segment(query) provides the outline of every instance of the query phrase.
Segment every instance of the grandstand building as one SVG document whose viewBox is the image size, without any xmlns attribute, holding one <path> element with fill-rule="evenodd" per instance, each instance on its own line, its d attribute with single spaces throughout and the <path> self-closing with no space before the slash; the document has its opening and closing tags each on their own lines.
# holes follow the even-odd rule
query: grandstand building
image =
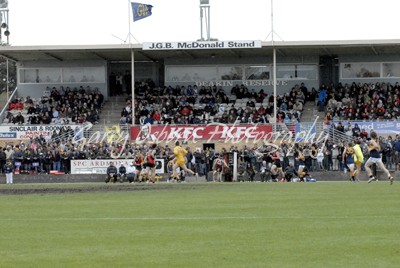
<svg viewBox="0 0 400 268">
<path fill-rule="evenodd" d="M 273 48 L 270 42 L 252 41 L 228 41 L 226 42 L 217 42 L 212 46 L 193 45 L 194 42 L 168 43 L 155 43 L 110 45 L 48 46 L 0 46 L 0 56 L 17 62 L 18 96 L 36 98 L 41 97 L 46 87 L 88 86 L 99 89 L 107 99 L 110 94 L 108 80 L 111 73 L 124 73 L 132 68 L 131 62 L 134 58 L 134 81 L 152 79 L 157 85 L 176 86 L 201 85 L 208 86 L 218 85 L 229 91 L 233 85 L 242 84 L 257 91 L 261 89 L 270 94 L 273 90 Z M 400 40 L 366 40 L 362 41 L 339 41 L 273 42 L 277 52 L 276 75 L 277 93 L 281 94 L 288 91 L 297 84 L 304 82 L 309 89 L 314 88 L 318 89 L 321 83 L 352 83 L 397 82 L 400 78 Z"/>
</svg>

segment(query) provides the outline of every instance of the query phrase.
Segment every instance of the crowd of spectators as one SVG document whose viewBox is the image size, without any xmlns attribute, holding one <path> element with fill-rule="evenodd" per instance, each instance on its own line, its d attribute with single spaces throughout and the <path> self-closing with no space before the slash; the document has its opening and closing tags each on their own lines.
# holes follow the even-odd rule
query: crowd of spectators
<svg viewBox="0 0 400 268">
<path fill-rule="evenodd" d="M 135 124 L 205 124 L 213 122 L 226 123 L 269 123 L 274 112 L 274 96 L 265 92 L 261 89 L 257 93 L 254 89 L 250 89 L 243 85 L 236 85 L 228 92 L 219 86 L 203 86 L 199 87 L 195 85 L 181 86 L 171 87 L 173 86 L 156 87 L 152 80 L 135 84 Z M 310 92 L 303 83 L 293 87 L 290 91 L 282 95 L 277 95 L 277 121 L 282 123 L 299 122 L 306 101 L 314 101 L 317 95 L 317 91 L 313 88 Z M 121 113 L 121 117 L 120 124 L 132 123 L 132 105 L 131 98 L 126 98 L 126 104 Z"/>
<path fill-rule="evenodd" d="M 62 128 L 58 131 L 55 131 L 52 136 L 47 138 L 39 137 L 33 138 L 26 142 L 22 141 L 13 145 L 8 145 L 0 149 L 0 164 L 2 168 L 7 160 L 11 160 L 14 164 L 16 170 L 21 173 L 48 173 L 52 170 L 69 173 L 71 165 L 71 160 L 80 159 L 113 159 L 117 158 L 124 159 L 136 159 L 140 156 L 143 160 L 150 148 L 150 144 L 140 144 L 130 141 L 125 144 L 107 141 L 86 143 L 80 142 L 72 142 L 72 137 L 78 133 L 70 128 Z M 207 176 L 212 169 L 214 160 L 220 155 L 227 156 L 227 163 L 232 164 L 229 160 L 233 158 L 231 153 L 237 152 L 239 157 L 238 162 L 238 169 L 239 175 L 261 173 L 270 167 L 278 156 L 284 170 L 291 167 L 297 170 L 300 163 L 295 159 L 301 151 L 305 158 L 305 166 L 311 173 L 315 171 L 342 171 L 346 169 L 342 156 L 346 144 L 342 142 L 333 142 L 329 140 L 320 144 L 303 142 L 299 143 L 285 142 L 278 144 L 277 155 L 274 148 L 268 145 L 260 146 L 256 144 L 249 146 L 245 145 L 240 148 L 235 145 L 228 145 L 229 147 L 216 150 L 212 147 L 201 149 L 202 148 L 191 149 L 188 145 L 186 159 L 187 167 L 202 176 Z M 400 134 L 393 137 L 378 137 L 383 161 L 389 169 L 397 169 L 400 161 Z M 163 158 L 168 163 L 174 156 L 173 147 L 157 145 L 157 158 Z M 362 139 L 361 147 L 366 160 L 368 158 L 367 141 L 369 133 L 364 136 L 360 135 Z M 230 174 L 232 170 L 225 170 L 224 174 Z M 165 172 L 167 172 L 167 165 L 165 165 Z"/>
<path fill-rule="evenodd" d="M 101 109 L 104 101 L 104 96 L 97 88 L 93 90 L 89 87 L 83 88 L 84 87 L 74 88 L 60 86 L 59 88 L 54 87 L 52 88 L 47 87 L 40 99 L 34 99 L 28 96 L 25 98 L 17 96 L 9 103 L 5 123 L 22 124 L 29 124 L 33 125 L 40 124 L 58 124 L 56 125 L 81 124 L 87 122 L 95 124 L 99 121 Z"/>
<path fill-rule="evenodd" d="M 326 121 L 354 120 L 358 121 L 371 120 L 396 120 L 400 119 L 400 86 L 398 82 L 394 84 L 382 82 L 370 83 L 358 83 L 354 82 L 351 84 L 345 84 L 339 83 L 335 86 L 333 83 L 328 86 L 324 84 L 321 85 L 318 95 L 318 105 L 321 111 L 326 111 Z"/>
</svg>

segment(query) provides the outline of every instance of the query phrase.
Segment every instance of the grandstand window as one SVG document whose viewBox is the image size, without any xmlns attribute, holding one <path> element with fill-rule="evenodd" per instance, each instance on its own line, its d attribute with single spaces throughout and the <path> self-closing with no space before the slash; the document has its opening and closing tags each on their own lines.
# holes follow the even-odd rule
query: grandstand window
<svg viewBox="0 0 400 268">
<path fill-rule="evenodd" d="M 241 66 L 218 66 L 218 74 L 219 80 L 242 80 L 243 78 L 243 67 Z"/>
<path fill-rule="evenodd" d="M 38 69 L 28 68 L 26 69 L 20 69 L 19 74 L 19 82 L 22 83 L 56 83 L 61 81 L 61 69 L 57 68 L 42 68 Z"/>
<path fill-rule="evenodd" d="M 245 69 L 245 74 L 246 80 L 268 80 L 270 79 L 271 67 L 269 66 L 246 66 Z"/>
<path fill-rule="evenodd" d="M 63 82 L 74 83 L 104 83 L 105 81 L 105 68 L 103 67 L 84 67 L 80 68 L 63 68 L 62 71 L 62 78 Z"/>
<path fill-rule="evenodd" d="M 383 63 L 382 66 L 382 72 L 384 77 L 394 77 L 399 78 L 400 76 L 400 63 Z"/>
<path fill-rule="evenodd" d="M 317 65 L 296 65 L 296 78 L 298 79 L 305 80 L 309 79 L 310 80 L 314 80 L 318 79 L 318 70 Z"/>
<path fill-rule="evenodd" d="M 64 82 L 73 83 L 105 83 L 105 67 L 84 67 L 82 68 L 21 68 L 19 71 L 19 83 L 23 84 L 38 83 L 42 84 L 57 83 L 66 83 Z"/>
<path fill-rule="evenodd" d="M 217 70 L 216 66 L 166 66 L 166 82 L 191 82 L 212 81 L 216 81 L 216 76 Z"/>
<path fill-rule="evenodd" d="M 278 65 L 277 68 L 277 79 L 292 79 L 296 78 L 296 66 L 294 65 Z"/>
<path fill-rule="evenodd" d="M 372 78 L 381 77 L 381 63 L 342 63 L 341 66 L 341 77 L 344 79 L 369 78 Z"/>
</svg>

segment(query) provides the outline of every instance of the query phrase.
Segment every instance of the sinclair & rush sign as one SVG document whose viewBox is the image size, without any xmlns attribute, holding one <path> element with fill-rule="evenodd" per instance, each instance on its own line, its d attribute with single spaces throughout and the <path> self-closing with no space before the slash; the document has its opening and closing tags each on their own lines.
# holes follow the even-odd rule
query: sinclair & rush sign
<svg viewBox="0 0 400 268">
<path fill-rule="evenodd" d="M 179 140 L 194 141 L 201 141 L 208 140 L 212 141 L 219 140 L 236 140 L 259 139 L 263 139 L 270 136 L 273 130 L 271 125 L 228 125 L 215 123 L 213 124 L 199 126 L 177 125 L 174 126 L 168 125 L 157 126 L 148 124 L 140 126 L 132 126 L 130 130 L 131 139 L 137 141 L 141 141 L 145 140 L 150 141 L 175 141 Z"/>
<path fill-rule="evenodd" d="M 254 40 L 252 41 L 205 41 L 183 42 L 147 42 L 143 43 L 143 50 L 178 50 L 199 49 L 226 49 L 249 48 L 262 48 L 262 43 L 258 40 Z"/>
</svg>

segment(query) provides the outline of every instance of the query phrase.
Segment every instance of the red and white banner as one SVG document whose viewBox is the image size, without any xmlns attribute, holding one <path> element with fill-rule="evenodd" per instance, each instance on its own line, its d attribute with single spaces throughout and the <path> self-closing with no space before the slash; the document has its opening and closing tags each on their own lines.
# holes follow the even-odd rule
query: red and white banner
<svg viewBox="0 0 400 268">
<path fill-rule="evenodd" d="M 132 126 L 130 132 L 132 140 L 139 141 L 149 140 L 150 141 L 169 141 L 184 140 L 188 141 L 203 140 L 208 140 L 212 141 L 217 140 L 234 140 L 257 139 L 263 139 L 271 134 L 273 130 L 272 125 L 256 125 L 258 124 L 250 125 L 230 125 L 215 123 L 201 126 L 195 125 L 178 125 L 174 126 L 166 125 L 152 125 Z"/>
</svg>

